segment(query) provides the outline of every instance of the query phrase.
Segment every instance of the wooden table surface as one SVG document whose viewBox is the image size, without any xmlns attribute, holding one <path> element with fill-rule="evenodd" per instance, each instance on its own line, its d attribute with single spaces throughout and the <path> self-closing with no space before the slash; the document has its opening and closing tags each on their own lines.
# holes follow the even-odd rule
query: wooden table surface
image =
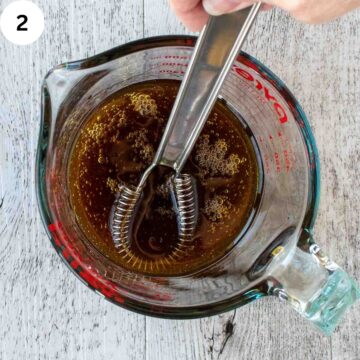
<svg viewBox="0 0 360 360">
<path fill-rule="evenodd" d="M 77 359 L 134 359 L 138 360 L 239 359 L 305 359 L 360 360 L 360 304 L 355 305 L 331 338 L 321 335 L 287 306 L 270 297 L 220 316 L 190 321 L 166 321 L 137 315 L 116 307 L 89 290 L 72 275 L 56 254 L 43 229 L 37 209 L 35 193 L 35 156 L 40 118 L 40 92 L 42 79 L 50 68 L 61 62 L 83 58 L 132 40 L 155 35 L 187 33 L 168 9 L 166 0 L 38 0 L 46 18 L 46 27 L 43 35 L 34 45 L 22 47 L 13 45 L 0 35 L 0 205 L 0 280 L 0 359 Z M 360 11 L 327 25 L 308 26 L 297 23 L 280 10 L 261 14 L 246 46 L 246 50 L 267 65 L 284 80 L 300 101 L 309 117 L 317 140 L 322 166 L 322 199 L 315 231 L 318 244 L 360 282 L 360 219 Z M 11 1 L 0 0 L 0 12 Z M 233 335 L 226 331 L 229 323 L 234 324 Z M 5 120 L 4 111 L 10 119 Z"/>
</svg>

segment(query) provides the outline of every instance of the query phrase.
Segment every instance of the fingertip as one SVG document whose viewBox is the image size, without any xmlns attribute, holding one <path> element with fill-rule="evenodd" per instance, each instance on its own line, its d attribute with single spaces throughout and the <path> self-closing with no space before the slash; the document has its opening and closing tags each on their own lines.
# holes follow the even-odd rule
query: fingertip
<svg viewBox="0 0 360 360">
<path fill-rule="evenodd" d="M 264 4 L 263 4 L 261 8 L 262 11 L 268 11 L 274 8 L 273 7 L 272 5 Z"/>
<path fill-rule="evenodd" d="M 191 11 L 201 4 L 201 0 L 169 0 L 170 7 L 174 12 L 178 13 L 182 13 Z"/>
<path fill-rule="evenodd" d="M 196 19 L 190 16 L 189 17 L 185 16 L 181 19 L 182 22 L 187 29 L 192 32 L 197 32 L 201 31 L 207 22 L 209 17 L 209 15 L 205 13 L 204 14 L 200 14 L 202 15 L 196 18 Z"/>
<path fill-rule="evenodd" d="M 204 9 L 202 4 L 200 0 L 198 5 L 190 11 L 181 12 L 177 12 L 177 15 L 181 21 L 187 29 L 193 32 L 197 32 L 201 30 L 202 30 L 203 26 L 207 23 L 209 16 Z"/>
<path fill-rule="evenodd" d="M 250 6 L 254 4 L 258 0 L 203 0 L 203 4 L 205 11 L 211 15 L 216 16 L 241 10 Z"/>
</svg>

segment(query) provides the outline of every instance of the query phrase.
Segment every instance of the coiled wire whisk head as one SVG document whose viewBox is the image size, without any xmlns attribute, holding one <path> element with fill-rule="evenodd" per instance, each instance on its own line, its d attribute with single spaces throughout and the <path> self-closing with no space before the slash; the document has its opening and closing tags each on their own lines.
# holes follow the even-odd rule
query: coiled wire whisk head
<svg viewBox="0 0 360 360">
<path fill-rule="evenodd" d="M 120 248 L 124 246 L 124 244 L 128 244 L 131 237 L 131 225 L 136 207 L 139 199 L 141 195 L 141 191 L 137 188 L 133 189 L 129 187 L 122 185 L 119 190 L 119 194 L 114 204 L 112 217 L 111 221 L 111 225 L 112 237 L 116 248 Z"/>
<path fill-rule="evenodd" d="M 172 178 L 172 192 L 175 199 L 174 204 L 177 210 L 179 241 L 177 245 L 177 255 L 181 255 L 181 253 L 185 253 L 192 245 L 193 241 L 193 237 L 197 221 L 197 204 L 194 187 L 195 187 L 190 175 L 186 174 L 181 174 Z"/>
<path fill-rule="evenodd" d="M 112 218 L 110 221 L 112 236 L 115 246 L 124 257 L 128 259 L 129 264 L 131 261 L 133 267 L 136 265 L 140 268 L 158 269 L 167 265 L 186 255 L 187 252 L 193 248 L 193 237 L 197 222 L 197 204 L 194 184 L 190 175 L 183 174 L 172 177 L 170 182 L 171 186 L 172 199 L 177 212 L 178 229 L 179 239 L 176 245 L 171 253 L 160 259 L 156 260 L 146 260 L 138 256 L 132 251 L 130 246 L 131 238 L 131 230 L 134 216 L 142 192 L 141 188 L 132 188 L 125 186 L 121 186 L 118 197 L 114 204 Z"/>
</svg>

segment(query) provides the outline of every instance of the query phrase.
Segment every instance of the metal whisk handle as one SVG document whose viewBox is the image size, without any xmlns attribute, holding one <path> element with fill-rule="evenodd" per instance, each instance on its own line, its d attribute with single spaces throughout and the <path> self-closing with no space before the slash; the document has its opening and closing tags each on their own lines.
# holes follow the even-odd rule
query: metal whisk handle
<svg viewBox="0 0 360 360">
<path fill-rule="evenodd" d="M 210 17 L 196 44 L 193 55 L 182 83 L 159 148 L 153 163 L 169 166 L 179 173 L 191 152 L 200 133 L 215 103 L 222 85 L 233 64 L 262 4 L 258 3 L 253 6 L 237 12 L 216 17 Z"/>
</svg>

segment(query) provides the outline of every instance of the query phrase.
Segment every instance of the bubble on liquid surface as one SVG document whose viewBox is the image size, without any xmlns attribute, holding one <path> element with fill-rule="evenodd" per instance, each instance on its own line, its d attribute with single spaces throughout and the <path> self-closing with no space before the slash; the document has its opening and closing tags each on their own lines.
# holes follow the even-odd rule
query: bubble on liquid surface
<svg viewBox="0 0 360 360">
<path fill-rule="evenodd" d="M 148 130 L 146 129 L 142 129 L 131 132 L 127 137 L 128 142 L 131 144 L 131 147 L 134 151 L 145 164 L 149 164 L 152 162 L 155 153 L 153 145 L 151 145 L 148 136 Z"/>
<path fill-rule="evenodd" d="M 240 170 L 240 165 L 246 161 L 246 158 L 241 158 L 236 154 L 233 153 L 228 155 L 228 151 L 229 147 L 225 139 L 218 139 L 212 145 L 209 135 L 202 135 L 196 147 L 196 154 L 195 159 L 201 169 L 201 174 L 203 177 L 210 176 L 232 176 L 238 174 Z"/>
<path fill-rule="evenodd" d="M 215 195 L 215 196 L 205 201 L 205 205 L 203 209 L 203 213 L 207 216 L 209 220 L 213 222 L 217 222 L 226 220 L 229 216 L 232 206 L 227 197 L 223 195 Z"/>
<path fill-rule="evenodd" d="M 143 116 L 156 116 L 158 112 L 158 110 L 156 102 L 150 95 L 141 93 L 131 93 L 130 96 L 131 102 L 134 108 L 134 110 Z"/>
</svg>

